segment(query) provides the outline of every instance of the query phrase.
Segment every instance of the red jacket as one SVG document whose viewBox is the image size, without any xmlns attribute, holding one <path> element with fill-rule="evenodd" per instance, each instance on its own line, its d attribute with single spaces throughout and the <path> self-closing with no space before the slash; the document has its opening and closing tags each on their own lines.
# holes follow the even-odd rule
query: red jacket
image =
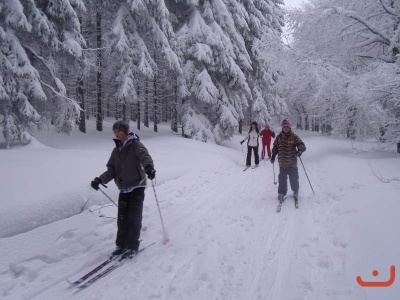
<svg viewBox="0 0 400 300">
<path fill-rule="evenodd" d="M 262 137 L 262 143 L 265 144 L 269 144 L 271 141 L 271 137 L 275 138 L 275 134 L 274 131 L 273 131 L 269 129 L 263 129 L 260 134 Z"/>
</svg>

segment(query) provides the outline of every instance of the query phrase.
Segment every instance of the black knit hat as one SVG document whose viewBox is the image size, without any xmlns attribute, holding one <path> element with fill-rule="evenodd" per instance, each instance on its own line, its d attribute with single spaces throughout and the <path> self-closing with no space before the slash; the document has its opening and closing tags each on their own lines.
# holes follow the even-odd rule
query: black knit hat
<svg viewBox="0 0 400 300">
<path fill-rule="evenodd" d="M 125 133 L 126 134 L 128 134 L 129 130 L 129 125 L 125 122 L 121 120 L 117 121 L 113 124 L 112 130 L 114 130 L 112 131 L 119 130 Z"/>
</svg>

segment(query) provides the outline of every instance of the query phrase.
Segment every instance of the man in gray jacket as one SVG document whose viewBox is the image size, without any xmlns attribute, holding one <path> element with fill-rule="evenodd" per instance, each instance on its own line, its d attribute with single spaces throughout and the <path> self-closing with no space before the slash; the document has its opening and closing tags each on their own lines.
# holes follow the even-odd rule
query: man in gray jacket
<svg viewBox="0 0 400 300">
<path fill-rule="evenodd" d="M 113 124 L 112 128 L 116 138 L 114 141 L 116 145 L 112 152 L 109 160 L 107 164 L 107 171 L 94 179 L 91 183 L 92 188 L 99 190 L 99 184 L 106 184 L 113 179 L 120 191 L 118 202 L 118 208 L 116 248 L 111 255 L 122 255 L 131 258 L 136 255 L 139 248 L 139 243 L 140 232 L 142 225 L 142 219 L 144 195 L 144 191 L 147 184 L 146 175 L 151 180 L 155 178 L 155 172 L 153 161 L 145 146 L 139 141 L 139 137 L 133 133 L 129 133 L 129 126 L 126 122 L 118 121 Z"/>
</svg>

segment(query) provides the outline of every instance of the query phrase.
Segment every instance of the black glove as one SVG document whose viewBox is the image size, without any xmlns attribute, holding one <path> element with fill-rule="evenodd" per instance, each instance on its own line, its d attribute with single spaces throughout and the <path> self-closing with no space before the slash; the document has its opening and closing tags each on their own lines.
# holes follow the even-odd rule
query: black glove
<svg viewBox="0 0 400 300">
<path fill-rule="evenodd" d="M 298 157 L 300 157 L 302 155 L 302 151 L 301 150 L 297 150 L 295 155 Z"/>
<path fill-rule="evenodd" d="M 243 144 L 244 141 L 241 141 L 240 144 Z"/>
<path fill-rule="evenodd" d="M 99 184 L 102 184 L 102 182 L 100 178 L 96 177 L 92 182 L 91 180 L 91 187 L 97 191 L 99 188 Z"/>
<path fill-rule="evenodd" d="M 156 170 L 152 167 L 147 167 L 145 171 L 145 172 L 150 180 L 153 180 L 155 177 Z"/>
<path fill-rule="evenodd" d="M 273 164 L 275 161 L 276 155 L 272 155 L 271 159 L 270 160 L 271 163 Z"/>
</svg>

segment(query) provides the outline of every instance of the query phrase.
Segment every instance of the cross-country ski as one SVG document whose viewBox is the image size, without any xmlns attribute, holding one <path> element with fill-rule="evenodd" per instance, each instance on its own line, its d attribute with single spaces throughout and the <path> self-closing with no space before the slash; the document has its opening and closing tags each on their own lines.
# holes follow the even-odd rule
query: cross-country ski
<svg viewBox="0 0 400 300">
<path fill-rule="evenodd" d="M 119 255 L 115 255 L 117 256 L 112 256 L 100 264 L 84 275 L 80 278 L 72 282 L 68 279 L 67 280 L 68 283 L 73 286 L 78 286 L 86 280 L 98 272 L 103 268 L 112 262 L 112 261 L 117 260 L 119 259 Z"/>
<path fill-rule="evenodd" d="M 122 264 L 130 260 L 129 258 L 126 258 L 122 256 L 118 258 L 114 264 L 108 267 L 94 276 L 84 283 L 80 285 L 73 284 L 73 286 L 77 287 L 79 289 L 84 289 L 90 286 L 96 282 L 97 281 L 121 266 L 122 266 Z M 142 252 L 149 247 L 155 244 L 156 243 L 152 243 L 138 250 L 136 255 L 135 256 Z"/>
</svg>

